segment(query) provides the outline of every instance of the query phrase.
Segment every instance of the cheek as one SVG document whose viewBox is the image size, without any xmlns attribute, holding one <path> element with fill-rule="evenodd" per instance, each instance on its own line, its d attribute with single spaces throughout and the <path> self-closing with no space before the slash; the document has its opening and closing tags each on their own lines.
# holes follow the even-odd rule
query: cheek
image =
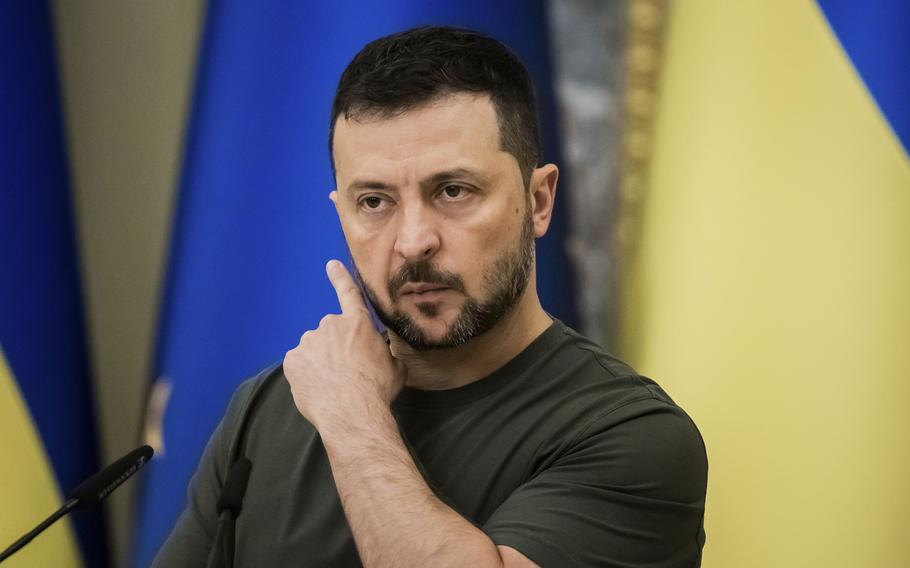
<svg viewBox="0 0 910 568">
<path fill-rule="evenodd" d="M 384 285 L 387 280 L 386 272 L 387 266 L 386 260 L 387 256 L 380 254 L 376 246 L 375 242 L 368 241 L 361 243 L 354 243 L 349 240 L 349 246 L 352 257 L 362 278 L 372 287 L 378 292 L 381 292 L 377 288 L 380 284 Z"/>
<path fill-rule="evenodd" d="M 456 253 L 462 260 L 461 274 L 469 288 L 473 288 L 475 292 L 483 285 L 482 280 L 491 265 L 513 249 L 519 237 L 524 216 L 524 205 L 517 206 L 510 203 L 507 207 L 498 209 L 476 219 L 468 225 L 461 225 L 455 245 Z"/>
<path fill-rule="evenodd" d="M 474 231 L 481 239 L 481 251 L 486 251 L 485 258 L 492 256 L 500 256 L 502 252 L 514 246 L 514 242 L 518 239 L 524 220 L 526 205 L 517 198 L 513 198 L 481 219 L 480 224 Z"/>
<path fill-rule="evenodd" d="M 388 260 L 390 256 L 388 252 L 389 246 L 381 236 L 357 226 L 341 222 L 346 241 L 354 263 L 362 279 L 382 298 L 387 297 L 386 284 L 388 280 Z"/>
</svg>

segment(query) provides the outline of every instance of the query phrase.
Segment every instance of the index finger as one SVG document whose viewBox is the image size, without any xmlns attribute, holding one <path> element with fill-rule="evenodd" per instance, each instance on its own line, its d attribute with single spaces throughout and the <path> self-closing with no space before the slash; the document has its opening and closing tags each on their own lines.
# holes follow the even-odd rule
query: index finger
<svg viewBox="0 0 910 568">
<path fill-rule="evenodd" d="M 339 261 L 333 259 L 328 262 L 326 266 L 326 272 L 334 288 L 343 314 L 347 313 L 351 313 L 357 310 L 366 310 L 361 291 L 359 287 L 343 264 Z"/>
</svg>

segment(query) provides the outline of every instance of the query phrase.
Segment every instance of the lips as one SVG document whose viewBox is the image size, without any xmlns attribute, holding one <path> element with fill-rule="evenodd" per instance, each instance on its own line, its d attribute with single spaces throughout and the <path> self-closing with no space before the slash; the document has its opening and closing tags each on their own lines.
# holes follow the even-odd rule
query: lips
<svg viewBox="0 0 910 568">
<path fill-rule="evenodd" d="M 449 287 L 438 284 L 424 283 L 415 283 L 408 283 L 401 287 L 400 292 L 399 290 L 400 295 L 415 294 L 419 295 L 430 292 L 446 290 Z"/>
</svg>

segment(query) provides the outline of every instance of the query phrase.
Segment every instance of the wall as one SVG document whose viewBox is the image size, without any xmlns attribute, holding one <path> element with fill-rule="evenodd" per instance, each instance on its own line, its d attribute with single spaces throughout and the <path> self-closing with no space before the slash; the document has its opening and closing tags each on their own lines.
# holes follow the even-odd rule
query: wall
<svg viewBox="0 0 910 568">
<path fill-rule="evenodd" d="M 151 362 L 159 292 L 165 258 L 172 203 L 196 58 L 196 44 L 203 11 L 202 0 L 157 0 L 153 2 L 122 2 L 114 0 L 81 0 L 77 2 L 54 1 L 54 11 L 67 137 L 88 324 L 103 463 L 109 463 L 140 442 L 140 427 Z M 107 504 L 115 559 L 123 558 L 128 533 L 132 484 L 127 484 L 111 497 Z"/>
</svg>

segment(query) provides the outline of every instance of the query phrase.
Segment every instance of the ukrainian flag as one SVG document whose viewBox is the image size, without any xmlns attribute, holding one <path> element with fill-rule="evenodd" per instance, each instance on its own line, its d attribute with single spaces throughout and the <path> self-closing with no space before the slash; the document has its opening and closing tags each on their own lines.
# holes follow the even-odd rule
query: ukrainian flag
<svg viewBox="0 0 910 568">
<path fill-rule="evenodd" d="M 240 380 L 284 356 L 306 329 L 315 328 L 324 314 L 338 311 L 335 295 L 323 272 L 329 258 L 348 258 L 343 237 L 328 194 L 334 186 L 327 139 L 332 97 L 342 70 L 365 43 L 390 33 L 425 24 L 462 25 L 490 33 L 507 43 L 528 63 L 539 90 L 545 158 L 557 162 L 555 107 L 550 86 L 545 4 L 542 0 L 449 0 L 438 2 L 403 0 L 383 2 L 362 0 L 347 2 L 209 2 L 202 43 L 159 333 L 156 376 L 150 399 L 149 441 L 158 445 L 155 459 L 145 468 L 139 498 L 133 565 L 147 567 L 186 503 L 186 488 L 206 443 Z M 540 293 L 551 312 L 571 324 L 575 320 L 570 271 L 562 239 L 566 225 L 562 207 L 555 213 L 550 237 L 539 244 Z"/>
<path fill-rule="evenodd" d="M 910 412 L 910 124 L 910 4 L 904 0 L 875 0 L 868 2 L 789 0 L 688 0 L 671 5 L 646 199 L 640 218 L 640 239 L 625 272 L 624 353 L 644 372 L 655 375 L 694 417 L 706 439 L 711 470 L 707 504 L 705 566 L 766 567 L 901 567 L 910 565 Z"/>
<path fill-rule="evenodd" d="M 98 469 L 97 452 L 81 310 L 74 233 L 69 196 L 49 6 L 43 2 L 14 2 L 6 5 L 0 23 L 0 150 L 0 366 L 0 545 L 3 549 L 62 505 L 62 495 Z M 107 563 L 103 524 L 98 510 L 60 521 L 11 558 L 4 566 L 106 567 Z"/>
</svg>

